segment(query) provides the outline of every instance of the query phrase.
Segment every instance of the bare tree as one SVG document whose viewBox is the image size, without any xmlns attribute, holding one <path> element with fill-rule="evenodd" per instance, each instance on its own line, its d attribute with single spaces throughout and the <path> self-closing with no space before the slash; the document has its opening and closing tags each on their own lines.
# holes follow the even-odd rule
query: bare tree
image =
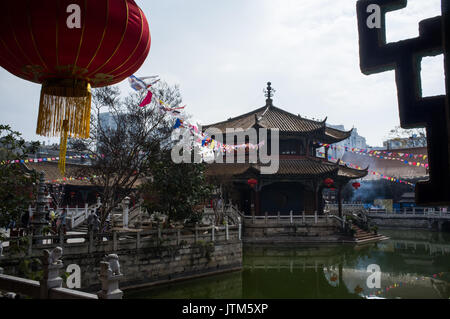
<svg viewBox="0 0 450 319">
<path fill-rule="evenodd" d="M 388 132 L 387 139 L 389 141 L 394 141 L 398 144 L 403 148 L 415 147 L 420 146 L 426 146 L 427 144 L 426 130 L 423 128 L 404 129 L 398 126 Z"/>
<path fill-rule="evenodd" d="M 79 152 L 86 152 L 93 156 L 92 163 L 78 170 L 76 175 L 89 178 L 92 184 L 99 186 L 102 203 L 100 210 L 101 227 L 103 227 L 107 218 L 115 207 L 126 197 L 136 192 L 140 183 L 151 176 L 150 168 L 152 162 L 159 158 L 161 152 L 170 148 L 171 144 L 170 136 L 173 129 L 173 120 L 159 110 L 158 99 L 162 100 L 170 107 L 180 106 L 181 98 L 178 86 L 171 87 L 165 83 L 160 83 L 152 89 L 157 97 L 153 99 L 152 105 L 142 108 L 138 106 L 143 98 L 144 93 L 132 93 L 124 99 L 120 99 L 120 90 L 116 87 L 106 87 L 94 90 L 93 95 L 93 113 L 91 121 L 91 134 L 88 140 L 73 143 Z"/>
<path fill-rule="evenodd" d="M 54 206 L 57 208 L 61 207 L 64 199 L 65 193 L 65 185 L 63 184 L 53 184 L 48 186 L 48 190 L 53 202 Z"/>
</svg>

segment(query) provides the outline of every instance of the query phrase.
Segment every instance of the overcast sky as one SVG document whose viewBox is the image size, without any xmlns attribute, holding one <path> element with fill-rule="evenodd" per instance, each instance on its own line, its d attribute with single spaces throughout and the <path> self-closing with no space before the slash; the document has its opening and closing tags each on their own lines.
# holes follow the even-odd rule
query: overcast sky
<svg viewBox="0 0 450 319">
<path fill-rule="evenodd" d="M 381 145 L 389 130 L 399 124 L 398 110 L 394 72 L 368 76 L 362 75 L 359 68 L 356 0 L 188 0 L 166 0 L 162 1 L 136 0 L 148 18 L 152 37 L 152 47 L 146 62 L 135 75 L 139 76 L 158 75 L 171 84 L 179 84 L 188 113 L 203 124 L 218 122 L 263 106 L 266 100 L 262 91 L 269 80 L 277 91 L 273 101 L 275 105 L 293 113 L 310 118 L 322 119 L 328 116 L 328 124 L 344 124 L 346 129 L 357 128 L 360 135 L 366 137 L 370 146 Z M 0 67 L 0 93 L 1 97 L 0 123 L 6 123 L 22 133 L 26 139 L 40 139 L 35 134 L 40 90 L 40 86 L 17 78 Z M 418 36 L 418 21 L 440 15 L 440 0 L 409 0 L 408 8 L 388 15 L 387 22 L 389 42 Z M 423 61 L 422 67 L 426 73 L 423 80 L 424 96 L 444 94 L 443 57 L 439 57 Z M 125 94 L 129 89 L 125 80 L 120 86 Z"/>
</svg>

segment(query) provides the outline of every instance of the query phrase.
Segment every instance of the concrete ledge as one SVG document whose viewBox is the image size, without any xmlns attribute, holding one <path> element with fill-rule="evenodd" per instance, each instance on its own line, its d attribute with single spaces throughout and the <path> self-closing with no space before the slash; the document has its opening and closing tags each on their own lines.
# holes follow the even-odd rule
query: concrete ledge
<svg viewBox="0 0 450 319">
<path fill-rule="evenodd" d="M 33 298 L 40 298 L 40 283 L 37 281 L 5 275 L 0 274 L 0 287 L 5 291 L 9 291 Z"/>
<path fill-rule="evenodd" d="M 346 243 L 353 244 L 357 243 L 351 238 L 337 237 L 325 237 L 289 237 L 288 238 L 284 237 L 274 237 L 258 238 L 244 239 L 243 243 L 246 245 L 249 244 L 249 245 L 268 244 L 274 245 L 295 244 L 339 244 Z"/>
<path fill-rule="evenodd" d="M 54 288 L 49 290 L 49 299 L 88 299 L 95 300 L 99 298 L 96 295 L 84 292 L 69 289 L 65 288 Z"/>
<path fill-rule="evenodd" d="M 201 278 L 228 273 L 232 272 L 241 271 L 243 267 L 241 266 L 233 266 L 229 268 L 225 268 L 217 270 L 205 271 L 201 273 L 182 275 L 181 277 L 170 279 L 160 280 L 146 283 L 142 284 L 128 285 L 121 286 L 122 291 L 127 291 L 138 290 L 152 287 L 167 284 L 186 281 L 189 280 Z"/>
</svg>

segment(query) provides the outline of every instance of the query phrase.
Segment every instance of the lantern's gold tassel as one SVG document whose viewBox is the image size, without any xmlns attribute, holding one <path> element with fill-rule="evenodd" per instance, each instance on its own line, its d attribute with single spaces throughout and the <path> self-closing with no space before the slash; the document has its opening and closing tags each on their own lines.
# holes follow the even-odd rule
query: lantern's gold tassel
<svg viewBox="0 0 450 319">
<path fill-rule="evenodd" d="M 68 130 L 68 127 L 69 121 L 64 119 L 63 124 L 63 131 L 61 135 L 60 142 L 60 150 L 58 167 L 63 177 L 65 174 L 66 152 L 67 152 Z"/>
<path fill-rule="evenodd" d="M 50 137 L 61 136 L 60 154 L 59 169 L 64 176 L 65 168 L 65 157 L 68 137 L 83 138 L 88 138 L 90 133 L 91 97 L 91 88 L 89 83 L 83 80 L 71 79 L 53 79 L 45 82 L 42 87 L 41 94 L 38 120 L 36 134 Z"/>
</svg>

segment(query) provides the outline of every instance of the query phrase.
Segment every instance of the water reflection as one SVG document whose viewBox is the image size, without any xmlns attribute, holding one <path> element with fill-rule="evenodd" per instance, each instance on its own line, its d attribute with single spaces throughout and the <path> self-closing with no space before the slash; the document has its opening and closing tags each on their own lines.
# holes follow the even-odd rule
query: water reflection
<svg viewBox="0 0 450 319">
<path fill-rule="evenodd" d="M 234 273 L 184 282 L 126 294 L 126 298 L 212 298 L 216 299 L 229 298 L 284 298 L 288 299 L 309 298 L 333 299 L 338 298 L 360 298 L 371 296 L 382 298 L 450 298 L 450 235 L 423 231 L 389 231 L 381 231 L 392 239 L 380 243 L 357 247 L 347 245 L 327 246 L 275 247 L 244 247 L 243 271 Z M 381 288 L 368 289 L 366 282 L 368 277 L 367 266 L 375 263 L 381 267 Z"/>
</svg>

